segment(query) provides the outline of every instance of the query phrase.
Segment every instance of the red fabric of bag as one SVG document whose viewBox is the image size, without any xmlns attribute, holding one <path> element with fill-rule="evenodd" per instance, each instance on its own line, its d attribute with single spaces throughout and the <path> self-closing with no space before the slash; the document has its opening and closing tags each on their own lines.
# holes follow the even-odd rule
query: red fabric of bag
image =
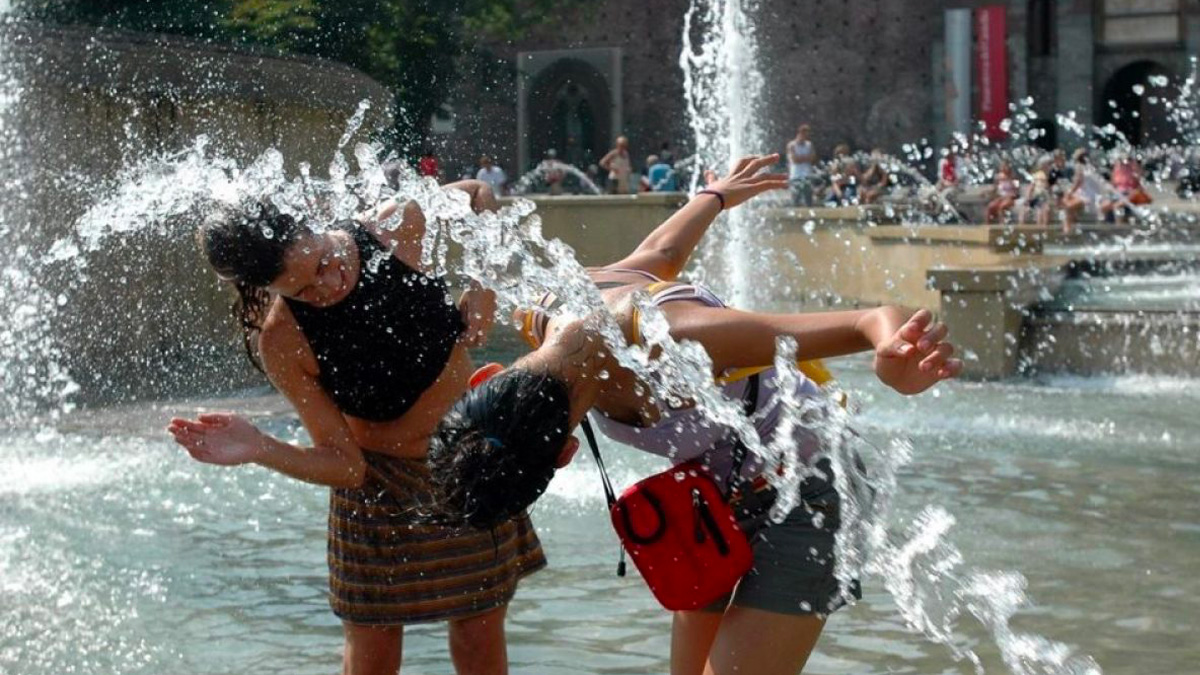
<svg viewBox="0 0 1200 675">
<path fill-rule="evenodd" d="M 737 524 L 734 514 L 708 469 L 697 462 L 687 462 L 645 479 L 627 489 L 611 509 L 613 524 L 625 548 L 658 601 L 668 610 L 693 610 L 705 607 L 729 593 L 753 565 L 753 554 L 747 537 Z"/>
</svg>

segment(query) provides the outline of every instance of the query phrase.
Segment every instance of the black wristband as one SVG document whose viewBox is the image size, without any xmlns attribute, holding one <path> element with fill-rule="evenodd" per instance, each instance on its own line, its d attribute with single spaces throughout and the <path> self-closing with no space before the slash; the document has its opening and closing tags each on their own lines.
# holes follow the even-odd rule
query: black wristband
<svg viewBox="0 0 1200 675">
<path fill-rule="evenodd" d="M 705 189 L 698 192 L 697 195 L 706 194 L 712 195 L 716 197 L 720 204 L 720 208 L 722 211 L 726 209 L 726 204 L 724 195 L 717 191 Z"/>
</svg>

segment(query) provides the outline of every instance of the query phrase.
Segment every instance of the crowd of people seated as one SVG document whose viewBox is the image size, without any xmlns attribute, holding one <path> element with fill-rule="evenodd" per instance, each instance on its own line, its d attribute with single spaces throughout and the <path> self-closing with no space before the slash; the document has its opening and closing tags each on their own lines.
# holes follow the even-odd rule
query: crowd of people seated
<svg viewBox="0 0 1200 675">
<path fill-rule="evenodd" d="M 802 123 L 787 144 L 783 156 L 789 180 L 791 204 L 798 207 L 840 207 L 878 204 L 883 201 L 904 202 L 951 215 L 950 220 L 960 222 L 1035 224 L 1046 228 L 1059 221 L 1065 234 L 1074 232 L 1082 219 L 1122 224 L 1152 199 L 1143 184 L 1143 167 L 1129 152 L 1111 155 L 1111 168 L 1107 170 L 1093 162 L 1088 148 L 1077 148 L 1069 159 L 1066 150 L 1058 149 L 1039 155 L 1026 148 L 1006 154 L 993 150 L 975 154 L 955 143 L 941 150 L 932 181 L 877 147 L 868 152 L 854 152 L 849 144 L 836 144 L 827 160 L 820 158 L 810 125 Z M 687 160 L 678 161 L 668 140 L 640 163 L 634 159 L 628 138 L 622 135 L 601 159 L 574 172 L 597 186 L 593 190 L 568 174 L 553 150 L 548 150 L 540 165 L 541 179 L 530 191 L 557 194 L 596 191 L 608 194 L 686 191 Z M 509 178 L 486 156 L 479 159 L 480 168 L 466 176 L 487 182 L 498 196 L 507 193 Z M 434 176 L 438 170 L 431 152 L 420 161 L 420 173 Z"/>
</svg>

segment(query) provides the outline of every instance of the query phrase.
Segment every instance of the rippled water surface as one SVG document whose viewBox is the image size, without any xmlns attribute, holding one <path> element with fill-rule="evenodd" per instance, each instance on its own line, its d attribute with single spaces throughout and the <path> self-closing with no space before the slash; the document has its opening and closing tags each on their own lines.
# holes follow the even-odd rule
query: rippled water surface
<svg viewBox="0 0 1200 675">
<path fill-rule="evenodd" d="M 331 673 L 340 666 L 341 629 L 325 603 L 324 526 L 327 492 L 256 469 L 225 470 L 194 464 L 159 432 L 168 415 L 218 407 L 249 411 L 270 430 L 286 438 L 300 434 L 297 421 L 276 397 L 250 392 L 235 401 L 166 403 L 79 413 L 54 428 L 0 430 L 0 672 L 36 675 L 55 673 Z M 952 383 L 935 396 L 903 400 L 873 384 L 863 363 L 854 361 L 837 370 L 863 408 L 858 424 L 871 436 L 910 435 L 917 455 L 902 477 L 901 519 L 911 518 L 924 504 L 942 505 L 959 520 L 951 536 L 967 557 L 967 568 L 1021 570 L 1035 605 L 1017 615 L 1013 627 L 1065 642 L 1095 657 L 1107 673 L 1193 673 L 1200 654 L 1193 637 L 1200 626 L 1200 580 L 1193 570 L 1200 553 L 1200 424 L 1200 382 L 1157 378 L 1067 379 L 999 384 Z M 552 565 L 523 583 L 509 611 L 510 650 L 514 673 L 641 673 L 666 671 L 669 621 L 637 579 L 615 577 L 617 545 L 603 512 L 601 491 L 590 461 L 584 458 L 560 475 L 533 515 Z M 906 630 L 879 582 L 867 579 L 863 603 L 832 618 L 807 673 L 970 673 L 970 667 Z M 410 627 L 405 642 L 405 673 L 450 673 L 442 626 Z M 656 459 L 610 447 L 615 480 L 623 485 L 654 469 Z M 1006 671 L 984 632 L 964 619 L 963 627 L 991 673 Z"/>
</svg>

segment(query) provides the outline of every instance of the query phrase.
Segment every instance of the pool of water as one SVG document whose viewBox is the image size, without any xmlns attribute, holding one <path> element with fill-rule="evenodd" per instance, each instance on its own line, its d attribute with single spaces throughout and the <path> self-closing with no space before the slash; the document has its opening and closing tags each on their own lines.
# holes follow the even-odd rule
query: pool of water
<svg viewBox="0 0 1200 675">
<path fill-rule="evenodd" d="M 254 468 L 228 470 L 194 464 L 160 430 L 169 415 L 216 408 L 243 409 L 276 435 L 297 439 L 300 425 L 280 400 L 263 391 L 234 400 L 156 403 L 78 413 L 49 428 L 0 430 L 0 672 L 28 675 L 75 673 L 133 674 L 330 673 L 339 668 L 341 628 L 325 604 L 324 526 L 327 492 Z M 857 423 L 871 437 L 910 436 L 916 457 L 902 475 L 897 527 L 929 503 L 943 506 L 958 519 L 951 538 L 965 552 L 967 569 L 1009 569 L 1024 572 L 1033 604 L 1015 618 L 1013 628 L 1063 641 L 1092 656 L 1110 673 L 1191 673 L 1200 657 L 1200 578 L 1194 572 L 1200 550 L 1200 416 L 1200 381 L 1129 377 L 1112 379 L 1067 378 L 987 384 L 952 383 L 935 395 L 906 400 L 874 385 L 864 361 L 849 361 L 837 371 L 863 409 Z M 633 673 L 666 672 L 669 618 L 635 576 L 615 577 L 617 542 L 608 525 L 595 469 L 585 456 L 560 475 L 533 513 L 551 567 L 525 580 L 509 610 L 510 653 L 514 673 Z M 907 629 L 879 581 L 867 578 L 863 603 L 833 616 L 807 673 L 958 673 L 972 669 Z M 450 673 L 443 626 L 410 627 L 405 642 L 405 673 Z M 628 450 L 608 448 L 616 482 L 626 484 L 657 466 L 655 460 Z M 992 673 L 1006 671 L 986 632 L 964 617 L 959 629 Z"/>
</svg>

